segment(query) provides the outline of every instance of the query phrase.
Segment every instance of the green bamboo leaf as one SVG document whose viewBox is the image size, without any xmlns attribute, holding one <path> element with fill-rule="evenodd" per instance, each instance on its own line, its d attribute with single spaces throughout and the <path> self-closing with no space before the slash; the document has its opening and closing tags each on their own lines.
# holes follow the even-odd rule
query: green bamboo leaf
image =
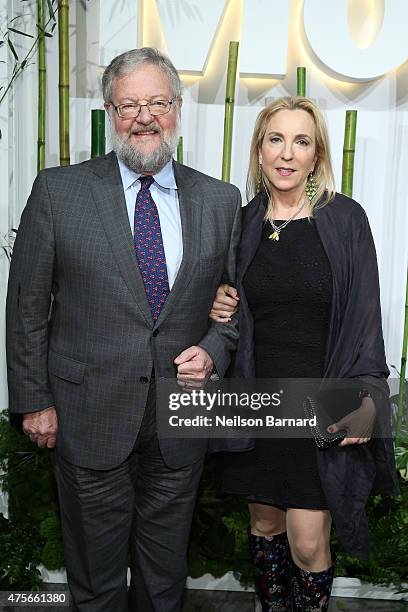
<svg viewBox="0 0 408 612">
<path fill-rule="evenodd" d="M 13 55 L 17 62 L 18 60 L 19 62 L 19 58 L 12 42 L 10 38 L 8 36 L 7 40 L 8 44 Z"/>
<path fill-rule="evenodd" d="M 9 21 L 8 24 L 10 24 L 17 20 L 21 19 L 21 15 L 18 15 L 16 16 Z M 10 25 L 6 26 L 9 27 L 9 26 Z"/>
<path fill-rule="evenodd" d="M 14 33 L 22 35 L 27 37 L 34 38 L 34 36 L 22 31 L 16 29 L 12 27 L 9 27 L 8 30 L 14 32 Z"/>
<path fill-rule="evenodd" d="M 55 13 L 54 11 L 51 0 L 47 0 L 47 3 L 50 16 L 53 20 L 55 23 L 56 21 Z"/>
</svg>

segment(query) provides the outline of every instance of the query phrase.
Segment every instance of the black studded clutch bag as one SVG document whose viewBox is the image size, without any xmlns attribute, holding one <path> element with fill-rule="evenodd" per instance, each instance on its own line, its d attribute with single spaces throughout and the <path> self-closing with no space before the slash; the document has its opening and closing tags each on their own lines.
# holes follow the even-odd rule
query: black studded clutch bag
<svg viewBox="0 0 408 612">
<path fill-rule="evenodd" d="M 332 433 L 327 432 L 327 427 L 333 423 L 333 421 L 325 410 L 320 404 L 316 396 L 307 396 L 303 402 L 303 408 L 306 416 L 313 424 L 310 425 L 311 433 L 317 447 L 322 450 L 338 445 L 346 436 L 347 431 L 343 430 Z"/>
</svg>

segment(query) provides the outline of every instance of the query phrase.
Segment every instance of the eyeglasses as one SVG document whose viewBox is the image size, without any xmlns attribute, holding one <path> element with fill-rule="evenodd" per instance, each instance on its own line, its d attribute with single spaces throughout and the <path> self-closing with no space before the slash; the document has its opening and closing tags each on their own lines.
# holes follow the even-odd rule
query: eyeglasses
<svg viewBox="0 0 408 612">
<path fill-rule="evenodd" d="M 166 114 L 170 111 L 171 106 L 177 97 L 172 98 L 174 99 L 168 100 L 157 100 L 143 104 L 131 103 L 121 104 L 116 106 L 112 104 L 113 107 L 116 111 L 119 117 L 127 119 L 134 118 L 138 116 L 142 108 L 142 107 L 146 107 L 152 116 L 158 116 Z"/>
</svg>

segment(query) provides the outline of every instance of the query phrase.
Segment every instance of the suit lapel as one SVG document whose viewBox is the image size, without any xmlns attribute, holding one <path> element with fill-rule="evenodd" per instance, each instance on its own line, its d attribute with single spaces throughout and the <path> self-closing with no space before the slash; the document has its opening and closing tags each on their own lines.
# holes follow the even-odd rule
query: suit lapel
<svg viewBox="0 0 408 612">
<path fill-rule="evenodd" d="M 93 171 L 96 176 L 92 189 L 94 200 L 108 240 L 122 275 L 144 318 L 149 326 L 153 326 L 150 307 L 147 300 L 142 277 L 136 260 L 124 193 L 119 168 L 115 154 L 111 153 L 94 162 Z"/>
<path fill-rule="evenodd" d="M 179 270 L 172 288 L 169 295 L 157 320 L 155 325 L 160 325 L 169 314 L 180 297 L 185 291 L 192 278 L 195 266 L 199 263 L 203 197 L 196 184 L 196 180 L 195 173 L 188 168 L 177 163 L 173 162 L 174 169 L 178 192 L 182 231 L 183 249 L 183 257 Z"/>
</svg>

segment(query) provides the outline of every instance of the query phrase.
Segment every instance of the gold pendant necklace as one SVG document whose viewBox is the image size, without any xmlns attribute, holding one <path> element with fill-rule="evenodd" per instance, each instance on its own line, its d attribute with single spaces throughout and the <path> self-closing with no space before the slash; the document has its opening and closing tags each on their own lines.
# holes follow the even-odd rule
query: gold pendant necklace
<svg viewBox="0 0 408 612">
<path fill-rule="evenodd" d="M 279 241 L 279 234 L 291 221 L 295 219 L 304 207 L 307 201 L 307 198 L 304 198 L 303 203 L 298 208 L 292 217 L 283 222 L 280 226 L 276 226 L 272 218 L 269 218 L 269 221 L 274 231 L 268 236 L 268 240 Z"/>
</svg>

